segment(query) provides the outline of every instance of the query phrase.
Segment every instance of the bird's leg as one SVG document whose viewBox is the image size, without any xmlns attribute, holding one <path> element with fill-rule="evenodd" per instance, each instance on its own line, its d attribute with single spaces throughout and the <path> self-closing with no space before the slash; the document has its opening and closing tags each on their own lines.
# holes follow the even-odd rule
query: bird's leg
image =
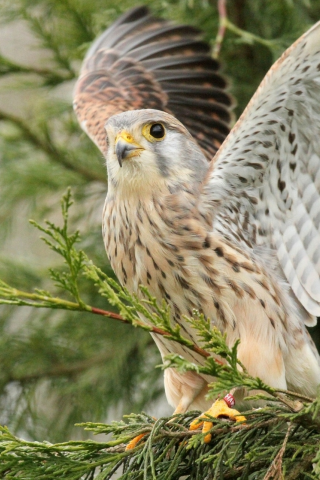
<svg viewBox="0 0 320 480">
<path fill-rule="evenodd" d="M 183 400 L 181 400 L 177 406 L 173 413 L 173 415 L 181 414 L 185 413 L 188 407 L 185 406 Z"/>
<path fill-rule="evenodd" d="M 201 416 L 195 419 L 190 425 L 190 430 L 194 430 L 198 429 L 202 426 L 202 431 L 205 435 L 204 440 L 205 443 L 209 443 L 212 437 L 210 433 L 208 433 L 213 426 L 213 424 L 210 420 L 210 417 L 217 418 L 224 418 L 226 417 L 234 421 L 239 422 L 243 422 L 247 419 L 240 414 L 237 410 L 233 408 L 235 404 L 235 400 L 233 395 L 229 392 L 221 401 L 220 399 L 215 401 L 208 411 L 204 412 Z M 204 420 L 207 416 L 208 421 Z"/>
<path fill-rule="evenodd" d="M 182 414 L 184 414 L 188 409 L 190 405 L 194 399 L 195 395 L 194 394 L 190 395 L 191 394 L 186 395 L 186 394 L 182 396 L 178 404 L 173 413 L 173 415 Z"/>
</svg>

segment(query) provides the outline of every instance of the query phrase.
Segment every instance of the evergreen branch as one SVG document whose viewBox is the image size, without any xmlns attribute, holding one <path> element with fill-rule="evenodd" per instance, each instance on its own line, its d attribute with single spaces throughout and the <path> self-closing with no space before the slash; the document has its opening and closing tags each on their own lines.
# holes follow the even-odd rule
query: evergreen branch
<svg viewBox="0 0 320 480">
<path fill-rule="evenodd" d="M 76 311 L 92 311 L 86 308 L 87 306 L 72 302 L 56 297 L 52 297 L 50 293 L 32 293 L 21 291 L 8 285 L 0 279 L 0 304 L 23 306 L 27 306 L 37 308 L 46 308 L 67 310 Z M 111 316 L 113 312 L 107 312 Z"/>
<path fill-rule="evenodd" d="M 142 294 L 148 298 L 139 298 L 138 296 L 129 294 L 127 290 L 119 286 L 119 284 L 105 274 L 97 267 L 88 261 L 84 269 L 85 276 L 93 281 L 98 288 L 101 295 L 106 297 L 110 303 L 118 309 L 122 318 L 121 320 L 155 334 L 163 336 L 170 340 L 178 342 L 194 352 L 205 358 L 210 357 L 210 353 L 205 350 L 181 335 L 179 326 L 172 326 L 169 307 L 164 302 L 161 308 L 144 286 L 140 286 Z M 142 315 L 145 321 L 143 323 L 137 313 Z M 151 310 L 145 307 L 144 303 L 151 307 Z M 99 313 L 98 308 L 92 313 Z M 215 361 L 220 362 L 219 358 Z"/>
<path fill-rule="evenodd" d="M 87 359 L 76 362 L 69 364 L 55 364 L 54 368 L 38 370 L 38 371 L 30 373 L 21 373 L 23 374 L 12 373 L 9 378 L 10 382 L 11 381 L 19 382 L 21 384 L 27 382 L 34 381 L 46 378 L 53 378 L 65 376 L 69 377 L 73 377 L 79 374 L 96 365 L 105 364 L 109 360 L 111 356 L 110 352 L 91 357 Z"/>
<path fill-rule="evenodd" d="M 0 110 L 0 120 L 7 121 L 13 123 L 20 131 L 24 140 L 30 143 L 37 149 L 45 153 L 50 160 L 60 164 L 69 170 L 79 174 L 87 180 L 90 181 L 106 182 L 106 179 L 97 174 L 93 171 L 87 169 L 79 164 L 72 156 L 70 152 L 59 150 L 57 146 L 51 141 L 45 140 L 35 133 L 23 119 L 8 113 Z"/>
<path fill-rule="evenodd" d="M 77 4 L 73 2 L 70 2 L 70 0 L 59 0 L 60 2 L 64 7 L 67 11 L 67 12 L 71 14 L 77 25 L 79 29 L 81 29 L 83 33 L 88 40 L 93 40 L 94 36 L 92 30 L 89 26 L 89 24 L 90 18 L 86 18 L 84 15 L 79 12 L 77 8 Z"/>
<path fill-rule="evenodd" d="M 276 391 L 280 394 L 284 394 L 290 397 L 291 396 L 295 398 L 299 399 L 306 402 L 312 402 L 314 399 L 305 395 L 303 395 L 297 392 L 287 391 L 289 390 L 276 389 Z"/>
<path fill-rule="evenodd" d="M 272 51 L 278 47 L 279 41 L 277 40 L 269 40 L 265 39 L 245 30 L 243 30 L 235 25 L 225 16 L 222 21 L 223 21 L 223 26 L 227 29 L 239 36 L 244 43 L 251 45 L 255 43 L 261 44 L 266 47 Z"/>
<path fill-rule="evenodd" d="M 101 309 L 85 304 L 81 299 L 81 303 L 70 302 L 61 298 L 53 297 L 49 292 L 41 293 L 31 293 L 22 291 L 12 287 L 0 280 L 0 304 L 7 305 L 25 306 L 37 308 L 42 308 L 57 309 L 91 313 L 113 319 L 123 323 L 136 326 L 151 333 L 164 336 L 180 343 L 178 337 L 171 336 L 169 332 L 161 328 L 143 323 L 137 316 L 133 316 L 130 310 L 130 319 L 122 316 L 114 312 Z M 205 358 L 210 356 L 210 353 L 201 348 L 196 345 L 192 345 L 186 340 L 182 339 L 182 343 L 195 352 Z M 125 305 L 125 309 L 130 308 Z"/>
<path fill-rule="evenodd" d="M 74 77 L 76 76 L 76 72 L 73 69 L 70 57 L 63 53 L 63 45 L 58 40 L 55 34 L 50 31 L 51 25 L 51 21 L 48 26 L 44 16 L 39 18 L 32 14 L 30 8 L 22 8 L 21 13 L 22 17 L 26 20 L 32 29 L 35 34 L 40 38 L 44 47 L 49 49 L 52 53 L 56 62 L 59 67 L 66 70 Z"/>
<path fill-rule="evenodd" d="M 320 410 L 320 403 L 314 402 L 311 398 L 301 395 L 298 393 L 275 389 L 264 383 L 260 378 L 251 376 L 237 357 L 238 340 L 230 349 L 226 342 L 226 336 L 222 334 L 217 328 L 212 328 L 209 321 L 205 319 L 203 315 L 195 312 L 195 316 L 190 319 L 185 318 L 191 323 L 198 335 L 203 340 L 206 351 L 212 354 L 204 360 L 202 365 L 197 364 L 188 361 L 179 355 L 175 354 L 166 355 L 162 368 L 174 368 L 183 374 L 190 371 L 215 377 L 215 381 L 209 385 L 209 389 L 208 398 L 216 398 L 220 396 L 222 392 L 230 391 L 236 388 L 240 388 L 244 387 L 249 391 L 257 390 L 265 392 L 271 397 L 279 401 L 284 405 L 292 412 L 296 413 L 300 412 L 301 421 L 306 427 L 312 423 L 314 428 L 315 424 L 320 432 L 320 422 L 316 419 L 317 414 Z M 249 399 L 257 399 L 270 400 L 268 397 L 257 395 Z M 217 362 L 215 356 L 224 359 L 224 362 Z M 303 401 L 307 404 L 306 408 L 301 401 Z"/>
<path fill-rule="evenodd" d="M 48 236 L 43 238 L 42 238 L 51 249 L 63 257 L 68 267 L 68 272 L 61 273 L 52 269 L 50 270 L 51 276 L 62 288 L 70 292 L 81 307 L 83 303 L 80 297 L 78 282 L 79 273 L 82 271 L 85 259 L 85 254 L 80 250 L 75 249 L 74 246 L 79 240 L 80 234 L 78 230 L 73 234 L 69 235 L 68 230 L 68 211 L 72 204 L 70 187 L 62 198 L 61 202 L 63 221 L 63 227 L 61 228 L 48 221 L 46 223 L 48 228 L 43 227 L 31 220 L 30 223 Z"/>
<path fill-rule="evenodd" d="M 290 395 L 295 399 L 311 402 L 313 400 L 294 392 L 278 391 L 265 384 L 258 378 L 251 377 L 246 370 L 239 370 L 240 363 L 236 355 L 238 342 L 230 349 L 226 344 L 225 337 L 216 329 L 211 330 L 212 338 L 210 344 L 205 344 L 210 350 L 205 350 L 181 336 L 175 329 L 167 325 L 167 319 L 164 326 L 158 318 L 157 324 L 163 326 L 163 328 L 145 323 L 135 314 L 134 310 L 138 304 L 133 307 L 122 302 L 110 285 L 114 286 L 121 293 L 121 287 L 111 279 L 106 280 L 107 276 L 96 267 L 92 265 L 85 266 L 86 276 L 94 280 L 99 285 L 100 293 L 106 295 L 110 302 L 119 308 L 122 315 L 96 308 L 86 304 L 79 298 L 80 302 L 76 303 L 53 297 L 47 292 L 29 293 L 20 291 L 9 286 L 0 280 L 0 303 L 22 306 L 32 306 L 38 308 L 54 308 L 78 311 L 85 311 L 115 319 L 123 323 L 130 324 L 155 334 L 160 335 L 184 345 L 188 348 L 206 359 L 203 365 L 198 365 L 187 361 L 179 355 L 173 354 L 166 356 L 163 368 L 174 368 L 183 373 L 194 370 L 196 373 L 209 375 L 218 379 L 210 386 L 210 398 L 216 398 L 223 391 L 229 391 L 237 387 L 245 387 L 249 390 L 262 390 L 281 402 L 294 413 L 300 412 L 300 423 L 314 427 L 319 421 L 314 421 L 314 409 L 304 408 L 303 404 L 299 401 L 289 399 Z M 204 336 L 209 333 L 199 329 L 199 316 L 189 320 L 198 326 L 198 334 Z M 155 317 L 142 307 L 136 310 L 143 312 L 149 320 L 154 321 Z M 135 303 L 127 292 L 123 293 L 125 299 Z M 219 357 L 225 359 L 222 363 Z M 103 281 L 99 275 L 103 275 Z M 156 307 L 161 311 L 160 307 Z"/>
<path fill-rule="evenodd" d="M 94 478 L 108 480 L 116 473 L 122 471 L 121 479 L 155 478 L 165 479 L 186 476 L 193 479 L 202 478 L 216 478 L 237 479 L 243 474 L 254 474 L 256 479 L 271 478 L 271 467 L 273 473 L 281 475 L 282 471 L 290 472 L 289 479 L 299 478 L 300 474 L 307 474 L 311 478 L 317 478 L 312 473 L 314 467 L 319 468 L 318 454 L 320 443 L 320 434 L 311 435 L 301 427 L 292 428 L 279 414 L 277 407 L 273 407 L 268 410 L 260 410 L 249 416 L 246 425 L 236 424 L 213 418 L 212 439 L 210 444 L 202 444 L 203 433 L 199 430 L 189 431 L 189 423 L 197 416 L 196 412 L 156 420 L 145 414 L 130 415 L 123 420 L 109 424 L 82 423 L 78 425 L 96 434 L 113 434 L 112 440 L 101 442 L 90 440 L 51 444 L 47 442 L 33 442 L 22 440 L 10 433 L 6 427 L 1 427 L 0 444 L 1 459 L 0 471 L 13 478 L 17 475 L 21 478 L 32 478 L 51 480 L 61 478 L 68 480 L 77 480 Z M 125 443 L 138 434 L 144 433 L 148 435 L 147 440 L 139 444 L 132 450 L 125 450 Z M 274 460 L 270 469 L 270 456 Z"/>
<path fill-rule="evenodd" d="M 70 71 L 67 75 L 63 75 L 54 70 L 19 64 L 7 58 L 0 54 L 0 75 L 4 76 L 18 73 L 31 74 L 36 74 L 44 79 L 44 85 L 55 85 L 71 80 L 75 77 Z"/>
</svg>

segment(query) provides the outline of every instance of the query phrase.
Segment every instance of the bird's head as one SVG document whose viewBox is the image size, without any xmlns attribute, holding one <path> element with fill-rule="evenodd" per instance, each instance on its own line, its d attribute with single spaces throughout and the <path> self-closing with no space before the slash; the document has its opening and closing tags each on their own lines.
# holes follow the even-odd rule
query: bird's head
<svg viewBox="0 0 320 480">
<path fill-rule="evenodd" d="M 178 120 L 166 113 L 158 110 L 147 109 L 129 111 L 112 116 L 106 123 L 106 128 L 108 144 L 107 165 L 110 189 L 120 188 L 129 191 L 139 191 L 166 188 L 171 191 L 187 185 L 196 185 L 202 181 L 208 169 L 208 163 L 200 148 L 188 131 Z"/>
</svg>

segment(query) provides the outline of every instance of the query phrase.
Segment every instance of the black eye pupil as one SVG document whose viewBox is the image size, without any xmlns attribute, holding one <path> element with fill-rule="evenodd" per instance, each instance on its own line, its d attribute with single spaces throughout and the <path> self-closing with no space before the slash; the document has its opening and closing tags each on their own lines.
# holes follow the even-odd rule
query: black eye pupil
<svg viewBox="0 0 320 480">
<path fill-rule="evenodd" d="M 150 131 L 151 136 L 152 136 L 155 138 L 159 139 L 163 137 L 164 137 L 165 131 L 165 130 L 162 124 L 158 123 L 156 123 L 151 126 Z"/>
</svg>

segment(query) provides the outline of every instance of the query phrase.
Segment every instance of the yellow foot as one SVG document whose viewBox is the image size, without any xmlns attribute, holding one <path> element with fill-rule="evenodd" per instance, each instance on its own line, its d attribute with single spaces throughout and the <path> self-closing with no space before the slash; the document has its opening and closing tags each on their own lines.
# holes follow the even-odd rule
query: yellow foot
<svg viewBox="0 0 320 480">
<path fill-rule="evenodd" d="M 134 449 L 138 443 L 143 437 L 147 435 L 147 433 L 143 433 L 139 435 L 138 435 L 131 440 L 128 444 L 125 449 L 126 451 Z"/>
<path fill-rule="evenodd" d="M 202 420 L 203 418 L 208 416 L 216 418 L 226 417 L 234 421 L 239 422 L 243 422 L 247 419 L 240 414 L 237 410 L 230 408 L 224 400 L 217 400 L 211 407 L 210 409 L 199 417 L 194 420 L 190 425 L 190 430 L 196 430 L 202 426 L 202 432 L 205 434 L 212 428 L 213 424 L 210 420 L 206 421 Z M 212 437 L 211 434 L 207 434 L 204 438 L 204 443 L 209 443 Z"/>
<path fill-rule="evenodd" d="M 149 434 L 149 432 L 145 432 L 145 433 L 140 434 L 133 438 L 128 444 L 125 449 L 126 451 L 134 449 L 143 437 Z M 155 420 L 157 419 L 155 417 L 151 417 Z"/>
</svg>

